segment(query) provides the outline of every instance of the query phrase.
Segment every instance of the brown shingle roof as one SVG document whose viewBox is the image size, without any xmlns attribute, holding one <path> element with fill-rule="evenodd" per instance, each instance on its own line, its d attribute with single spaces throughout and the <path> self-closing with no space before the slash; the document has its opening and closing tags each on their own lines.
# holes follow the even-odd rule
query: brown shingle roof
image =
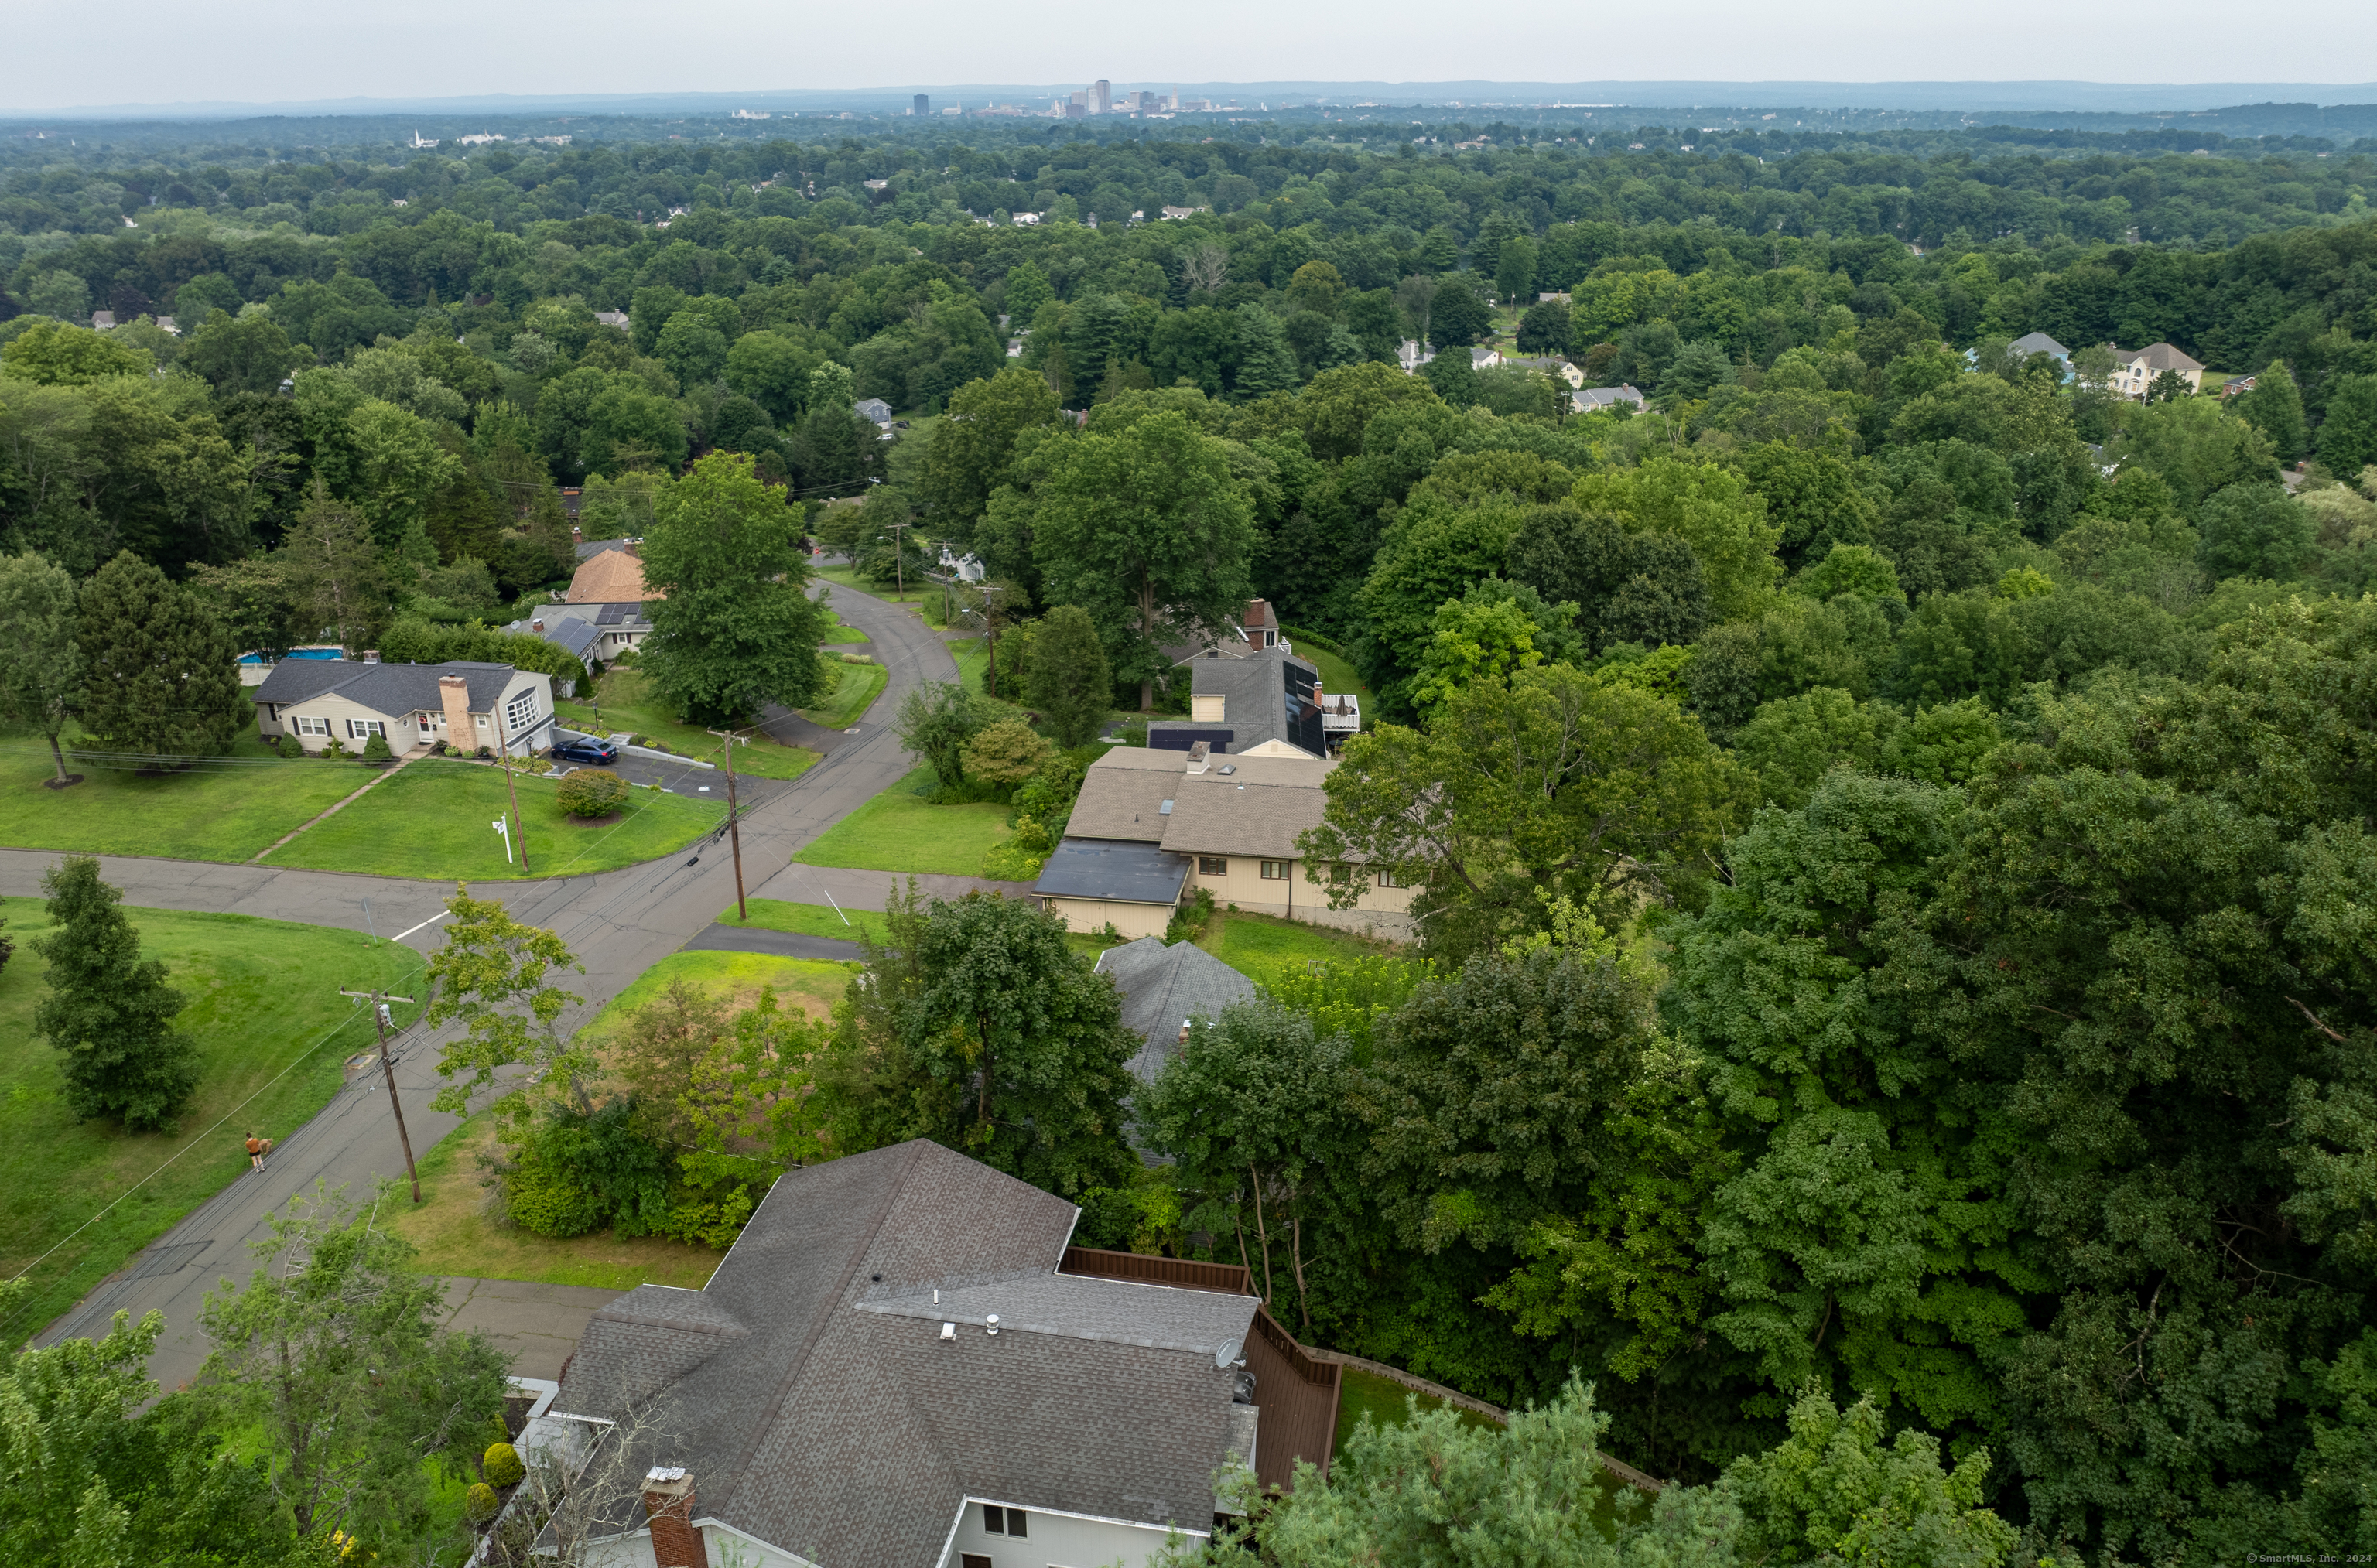
<svg viewBox="0 0 2377 1568">
<path fill-rule="evenodd" d="M 573 576 L 567 597 L 572 603 L 608 603 L 638 601 L 665 597 L 646 588 L 639 560 L 624 550 L 612 549 L 596 553 L 580 564 Z"/>
</svg>

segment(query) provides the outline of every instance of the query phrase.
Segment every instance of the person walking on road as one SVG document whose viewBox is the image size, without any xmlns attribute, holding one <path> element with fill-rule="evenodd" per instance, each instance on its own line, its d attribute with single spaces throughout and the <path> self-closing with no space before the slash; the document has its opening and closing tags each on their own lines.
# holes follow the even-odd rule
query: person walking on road
<svg viewBox="0 0 2377 1568">
<path fill-rule="evenodd" d="M 250 1156 L 252 1170 L 258 1170 L 262 1169 L 265 1156 L 271 1146 L 269 1140 L 261 1139 L 251 1133 L 245 1140 L 245 1146 Z"/>
</svg>

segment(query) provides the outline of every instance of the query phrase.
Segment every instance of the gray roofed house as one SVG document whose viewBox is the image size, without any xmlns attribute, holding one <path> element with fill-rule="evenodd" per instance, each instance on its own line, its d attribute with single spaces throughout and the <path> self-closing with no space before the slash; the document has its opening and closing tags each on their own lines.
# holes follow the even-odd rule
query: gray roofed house
<svg viewBox="0 0 2377 1568">
<path fill-rule="evenodd" d="M 2034 353 L 2046 353 L 2058 362 L 2068 362 L 2071 352 L 2061 344 L 2044 332 L 2034 331 L 2013 340 L 2010 346 L 2010 352 L 2025 358 Z"/>
<path fill-rule="evenodd" d="M 249 695 L 257 706 L 259 734 L 268 737 L 294 736 L 303 751 L 318 754 L 334 739 L 355 750 L 379 733 L 398 754 L 445 742 L 467 752 L 504 742 L 515 755 L 550 745 L 555 719 L 552 676 L 504 665 L 467 660 L 425 665 L 289 658 L 276 664 Z"/>
<path fill-rule="evenodd" d="M 770 1567 L 898 1564 L 947 1568 L 996 1550 L 1003 1562 L 1143 1564 L 1172 1531 L 1204 1537 L 1216 1513 L 1213 1471 L 1235 1461 L 1286 1480 L 1298 1455 L 1325 1465 L 1337 1407 L 1337 1369 L 1306 1355 L 1246 1290 L 1242 1268 L 1072 1248 L 1073 1205 L 922 1139 L 792 1170 L 778 1180 L 702 1290 L 641 1286 L 596 1313 L 568 1363 L 552 1408 L 569 1422 L 611 1420 L 625 1475 L 646 1477 L 644 1500 L 622 1499 L 597 1537 L 603 1562 L 718 1562 L 730 1544 Z M 563 1434 L 533 1426 L 520 1440 L 533 1454 L 544 1441 Z M 655 1517 L 670 1527 L 671 1557 L 655 1554 Z"/>
<path fill-rule="evenodd" d="M 1317 758 L 1328 754 L 1328 742 L 1318 695 L 1321 677 L 1317 666 L 1276 645 L 1253 647 L 1233 659 L 1216 647 L 1188 662 L 1191 672 L 1190 714 L 1187 719 L 1168 719 L 1149 725 L 1148 746 L 1183 752 L 1202 741 L 1214 754 L 1241 755 L 1255 752 Z"/>
<path fill-rule="evenodd" d="M 1096 972 L 1109 976 L 1123 997 L 1123 1025 L 1146 1042 L 1129 1066 L 1141 1080 L 1152 1082 L 1177 1052 L 1192 1018 L 1216 1018 L 1226 1006 L 1254 998 L 1255 987 L 1247 977 L 1188 941 L 1167 945 L 1159 938 L 1146 937 L 1104 950 L 1097 958 Z"/>
<path fill-rule="evenodd" d="M 1047 858 L 1033 891 L 1039 896 L 1138 905 L 1177 906 L 1188 873 L 1188 862 L 1183 855 L 1166 852 L 1156 843 L 1121 839 L 1097 839 L 1069 835 Z M 1168 812 L 1173 802 L 1165 800 L 1159 809 Z"/>
<path fill-rule="evenodd" d="M 878 425 L 878 429 L 888 429 L 893 419 L 893 410 L 887 402 L 879 398 L 858 399 L 854 405 L 855 413 Z"/>
<path fill-rule="evenodd" d="M 613 602 L 547 603 L 537 608 L 528 617 L 506 625 L 505 631 L 536 636 L 566 648 L 582 661 L 610 660 L 623 651 L 639 647 L 654 629 L 643 600 Z"/>
<path fill-rule="evenodd" d="M 1645 405 L 1644 396 L 1629 383 L 1615 386 L 1580 388 L 1571 393 L 1571 403 L 1578 412 L 1588 412 L 1614 408 L 1620 404 L 1628 404 L 1639 409 Z"/>
</svg>

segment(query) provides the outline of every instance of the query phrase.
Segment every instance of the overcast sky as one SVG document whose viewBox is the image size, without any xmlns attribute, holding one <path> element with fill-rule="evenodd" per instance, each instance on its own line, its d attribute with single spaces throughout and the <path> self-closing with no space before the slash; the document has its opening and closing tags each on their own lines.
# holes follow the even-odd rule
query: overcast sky
<svg viewBox="0 0 2377 1568">
<path fill-rule="evenodd" d="M 1702 0 L 1690 6 L 1610 3 L 1528 7 L 1445 6 L 1440 0 L 1209 0 L 1203 5 L 1104 5 L 1043 0 L 911 0 L 899 6 L 782 4 L 778 0 L 417 0 L 371 6 L 308 0 L 119 0 L 101 16 L 76 6 L 8 0 L 0 111 L 144 102 L 749 89 L 978 82 L 1045 83 L 1108 77 L 1119 85 L 1277 80 L 2084 80 L 2111 82 L 2377 81 L 2377 6 L 2365 0 L 2307 0 L 2270 12 L 2226 0 L 2003 0 L 1992 5 L 1906 4 L 1906 0 Z"/>
</svg>

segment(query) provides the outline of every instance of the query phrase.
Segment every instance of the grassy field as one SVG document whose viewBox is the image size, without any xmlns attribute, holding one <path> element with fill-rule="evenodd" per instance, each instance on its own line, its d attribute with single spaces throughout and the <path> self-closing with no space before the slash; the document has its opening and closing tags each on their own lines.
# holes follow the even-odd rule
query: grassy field
<svg viewBox="0 0 2377 1568">
<path fill-rule="evenodd" d="M 717 922 L 730 926 L 763 929 L 817 937 L 854 941 L 866 934 L 879 942 L 887 938 L 885 917 L 880 911 L 845 908 L 846 921 L 830 907 L 754 897 L 746 901 L 751 917 L 747 921 L 738 918 L 733 906 L 721 913 Z"/>
<path fill-rule="evenodd" d="M 883 665 L 872 663 L 863 665 L 837 664 L 837 684 L 818 707 L 799 710 L 803 717 L 825 729 L 844 730 L 858 722 L 885 686 L 889 675 Z"/>
<path fill-rule="evenodd" d="M 697 1245 L 654 1237 L 620 1238 L 607 1232 L 566 1239 L 549 1238 L 508 1225 L 486 1212 L 489 1192 L 481 1186 L 480 1159 L 496 1152 L 494 1118 L 481 1113 L 443 1140 L 419 1162 L 424 1201 L 420 1206 L 401 1205 L 392 1228 L 420 1251 L 414 1266 L 430 1274 L 581 1286 L 625 1290 L 648 1282 L 699 1289 L 723 1254 Z"/>
<path fill-rule="evenodd" d="M 890 789 L 868 801 L 794 857 L 800 863 L 883 871 L 980 875 L 984 854 L 1011 834 L 1006 821 L 1009 808 L 995 803 L 933 805 L 914 791 L 933 782 L 930 767 L 919 767 Z"/>
<path fill-rule="evenodd" d="M 107 1123 L 77 1123 L 66 1108 L 55 1051 L 32 1034 L 32 1013 L 46 991 L 43 963 L 27 944 L 49 929 L 40 899 L 5 898 L 0 912 L 18 949 L 0 971 L 0 1148 L 16 1151 L 0 1158 L 0 1278 L 30 1267 L 34 1292 L 0 1332 L 0 1340 L 16 1343 L 49 1321 L 247 1167 L 243 1143 L 249 1131 L 282 1139 L 328 1102 L 343 1082 L 342 1060 L 375 1044 L 369 1014 L 338 992 L 341 987 L 385 985 L 399 990 L 420 975 L 422 959 L 411 951 L 356 933 L 248 917 L 131 909 L 147 956 L 161 960 L 189 1003 L 175 1023 L 196 1045 L 203 1075 L 175 1134 L 127 1134 Z M 395 1016 L 406 1023 L 417 1009 L 398 1004 Z"/>
<path fill-rule="evenodd" d="M 630 1014 L 660 995 L 672 980 L 680 979 L 740 1008 L 755 1002 L 762 987 L 772 986 L 786 1007 L 797 1007 L 811 1016 L 824 1017 L 846 992 L 852 969 L 844 963 L 791 958 L 773 955 L 694 950 L 672 954 L 654 964 L 609 1002 L 599 1015 L 580 1030 L 580 1038 L 599 1047 Z"/>
<path fill-rule="evenodd" d="M 1200 945 L 1260 984 L 1283 969 L 1299 968 L 1308 960 L 1329 961 L 1358 957 L 1392 950 L 1394 944 L 1374 941 L 1356 933 L 1266 915 L 1218 910 Z"/>
<path fill-rule="evenodd" d="M 670 752 L 711 762 L 719 761 L 724 742 L 700 726 L 681 722 L 651 691 L 646 674 L 632 669 L 609 671 L 598 683 L 599 705 L 564 700 L 555 704 L 559 719 L 570 728 L 607 734 L 623 731 L 648 737 Z M 786 779 L 796 778 L 821 759 L 817 752 L 785 745 L 764 734 L 753 734 L 748 744 L 736 748 L 735 766 L 740 774 Z"/>
<path fill-rule="evenodd" d="M 1355 695 L 1361 700 L 1365 729 L 1374 724 L 1371 694 L 1356 674 L 1350 663 L 1340 656 L 1308 642 L 1296 642 L 1296 656 L 1314 664 L 1320 672 L 1322 688 L 1325 692 Z"/>
<path fill-rule="evenodd" d="M 430 878 L 491 881 L 524 875 L 517 861 L 507 865 L 504 842 L 490 825 L 508 811 L 506 781 L 501 769 L 476 764 L 432 759 L 412 763 L 353 804 L 319 823 L 268 857 L 267 864 Z M 582 824 L 560 812 L 555 781 L 534 775 L 516 778 L 521 815 L 526 824 L 530 868 L 537 877 L 607 870 L 674 853 L 719 825 L 725 815 L 722 790 L 717 803 L 640 788 L 632 792 L 629 813 L 620 822 Z"/>
<path fill-rule="evenodd" d="M 628 1289 L 645 1282 L 699 1289 L 723 1254 L 699 1246 L 653 1237 L 622 1238 L 608 1231 L 567 1239 L 546 1238 L 506 1224 L 490 1210 L 480 1161 L 496 1151 L 495 1121 L 484 1113 L 470 1120 L 420 1161 L 424 1203 L 417 1210 L 407 1205 L 394 1228 L 421 1252 L 415 1266 L 433 1274 Z M 772 985 L 785 1004 L 819 1017 L 845 992 L 851 972 L 847 966 L 748 954 L 694 951 L 673 954 L 643 972 L 580 1031 L 580 1038 L 599 1048 L 632 1012 L 657 997 L 673 980 L 680 980 L 740 1007 L 756 1001 L 762 987 Z"/>
<path fill-rule="evenodd" d="M 866 594 L 888 603 L 920 606 L 928 596 L 938 607 L 943 591 L 938 584 L 910 582 L 903 595 L 889 583 L 878 588 L 870 582 L 860 578 L 848 564 L 812 569 L 812 576 L 827 584 Z"/>
<path fill-rule="evenodd" d="M 84 783 L 58 791 L 42 787 L 54 773 L 45 740 L 16 731 L 0 741 L 0 844 L 27 848 L 230 861 L 247 861 L 279 837 L 369 781 L 373 775 L 354 761 L 278 760 L 250 733 L 242 738 L 232 755 L 186 772 L 153 778 L 83 766 Z"/>
<path fill-rule="evenodd" d="M 871 640 L 864 630 L 842 620 L 829 604 L 828 612 L 832 624 L 829 632 L 821 640 L 821 645 L 838 647 L 868 644 Z"/>
</svg>

